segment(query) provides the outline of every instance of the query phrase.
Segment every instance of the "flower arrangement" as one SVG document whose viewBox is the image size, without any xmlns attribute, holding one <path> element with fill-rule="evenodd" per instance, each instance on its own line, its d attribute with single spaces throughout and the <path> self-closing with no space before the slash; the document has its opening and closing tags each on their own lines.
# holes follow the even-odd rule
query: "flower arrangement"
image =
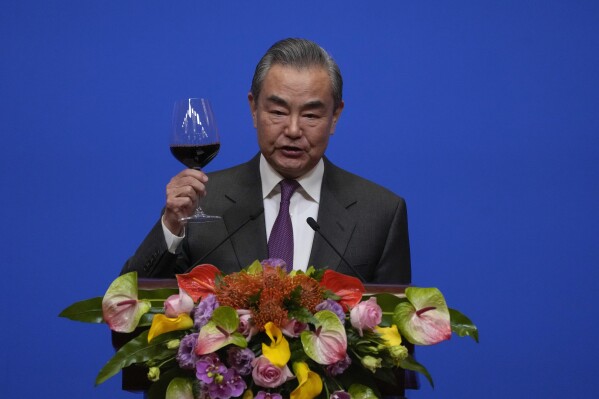
<svg viewBox="0 0 599 399">
<path fill-rule="evenodd" d="M 394 369 L 401 368 L 421 372 L 433 385 L 432 376 L 408 352 L 405 341 L 418 345 L 431 345 L 449 339 L 453 332 L 460 336 L 470 336 L 478 342 L 478 329 L 465 315 L 448 308 L 440 291 L 435 288 L 408 287 L 402 297 L 385 293 L 367 295 L 361 280 L 330 270 L 320 270 L 310 267 L 306 272 L 294 271 L 288 274 L 281 260 L 269 259 L 262 262 L 257 261 L 238 273 L 223 275 L 212 265 L 197 266 L 189 273 L 176 276 L 179 289 L 138 290 L 137 274 L 133 272 L 118 277 L 110 286 L 104 296 L 75 303 L 64 310 L 59 316 L 86 322 L 106 322 L 112 331 L 129 333 L 142 331 L 118 350 L 97 375 L 96 386 L 116 374 L 123 368 L 137 363 L 148 367 L 148 379 L 154 382 L 149 391 L 149 398 L 198 398 L 225 399 L 239 397 L 246 399 L 380 398 L 377 381 L 394 382 Z"/>
</svg>

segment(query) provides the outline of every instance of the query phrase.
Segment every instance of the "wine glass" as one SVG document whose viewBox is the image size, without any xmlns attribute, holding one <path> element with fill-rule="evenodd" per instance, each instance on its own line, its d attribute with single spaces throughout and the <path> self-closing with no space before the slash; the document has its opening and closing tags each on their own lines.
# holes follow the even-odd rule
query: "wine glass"
<svg viewBox="0 0 599 399">
<path fill-rule="evenodd" d="M 210 162 L 217 154 L 220 148 L 220 141 L 218 132 L 211 106 L 208 100 L 203 98 L 191 98 L 178 101 L 174 104 L 172 124 L 172 130 L 170 138 L 170 150 L 174 157 L 189 168 L 200 170 Z M 190 216 L 181 218 L 180 221 L 194 223 L 214 221 L 220 219 L 220 216 L 207 215 L 201 208 L 199 202 L 195 212 Z"/>
</svg>

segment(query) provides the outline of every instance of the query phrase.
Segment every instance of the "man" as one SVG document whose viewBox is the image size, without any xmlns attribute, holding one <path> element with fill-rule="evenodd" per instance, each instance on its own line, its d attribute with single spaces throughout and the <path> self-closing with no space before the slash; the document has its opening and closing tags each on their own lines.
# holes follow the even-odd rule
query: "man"
<svg viewBox="0 0 599 399">
<path fill-rule="evenodd" d="M 280 229 L 277 218 L 290 217 L 293 248 L 287 262 L 297 269 L 305 270 L 308 266 L 325 267 L 362 278 L 368 282 L 407 284 L 411 281 L 410 259 L 406 208 L 404 200 L 384 188 L 334 166 L 324 154 L 344 106 L 342 98 L 342 78 L 336 62 L 317 44 L 303 39 L 286 39 L 274 44 L 257 65 L 248 99 L 261 153 L 247 163 L 207 175 L 199 171 L 188 169 L 181 172 L 168 183 L 166 205 L 162 217 L 148 235 L 135 254 L 124 266 L 122 272 L 137 270 L 140 276 L 155 277 L 172 277 L 177 273 L 183 273 L 196 263 L 211 263 L 226 273 L 235 272 L 257 260 L 279 256 L 272 245 L 279 235 L 270 233 Z M 192 213 L 201 197 L 205 213 L 223 216 L 217 222 L 182 224 L 179 219 Z M 280 215 L 282 180 L 295 186 L 288 204 L 289 210 Z M 309 216 L 317 220 L 322 236 L 315 233 L 306 221 Z M 336 251 L 340 252 L 349 265 L 338 255 Z M 232 232 L 245 223 L 236 233 Z"/>
</svg>

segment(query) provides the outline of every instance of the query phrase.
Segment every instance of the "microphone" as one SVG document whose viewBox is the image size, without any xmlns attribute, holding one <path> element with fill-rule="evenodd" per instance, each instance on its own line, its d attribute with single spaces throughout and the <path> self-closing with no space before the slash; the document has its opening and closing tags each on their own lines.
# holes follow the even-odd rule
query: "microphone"
<svg viewBox="0 0 599 399">
<path fill-rule="evenodd" d="M 312 217 L 307 217 L 306 221 L 311 228 L 321 236 L 324 240 L 333 250 L 345 263 L 350 269 L 362 282 L 366 284 L 367 282 L 365 278 L 351 265 L 333 245 L 322 233 L 319 225 Z"/>
<path fill-rule="evenodd" d="M 219 248 L 227 241 L 231 239 L 234 235 L 246 225 L 250 222 L 258 218 L 264 212 L 264 208 L 260 206 L 260 209 L 254 213 L 250 215 L 248 219 L 246 220 L 229 234 L 221 241 L 192 265 L 191 267 L 187 269 L 186 273 L 190 272 L 194 267 L 202 263 L 202 261 Z"/>
</svg>

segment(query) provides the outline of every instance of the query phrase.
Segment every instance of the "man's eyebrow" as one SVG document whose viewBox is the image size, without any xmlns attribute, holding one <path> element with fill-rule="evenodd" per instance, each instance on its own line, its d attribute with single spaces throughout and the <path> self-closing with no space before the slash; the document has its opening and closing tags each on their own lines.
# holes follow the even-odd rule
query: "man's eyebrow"
<svg viewBox="0 0 599 399">
<path fill-rule="evenodd" d="M 324 102 L 320 100 L 314 100 L 304 103 L 302 106 L 303 109 L 310 109 L 325 108 L 326 106 Z M 266 100 L 277 105 L 288 107 L 289 103 L 284 99 L 274 94 L 267 97 Z"/>
<path fill-rule="evenodd" d="M 325 108 L 326 106 L 324 102 L 320 100 L 311 100 L 313 101 L 309 101 L 303 105 L 303 108 L 308 109 L 321 108 Z"/>
<path fill-rule="evenodd" d="M 267 101 L 274 103 L 281 106 L 288 106 L 288 103 L 282 98 L 278 96 L 274 95 L 269 95 L 271 96 L 267 97 Z"/>
</svg>

